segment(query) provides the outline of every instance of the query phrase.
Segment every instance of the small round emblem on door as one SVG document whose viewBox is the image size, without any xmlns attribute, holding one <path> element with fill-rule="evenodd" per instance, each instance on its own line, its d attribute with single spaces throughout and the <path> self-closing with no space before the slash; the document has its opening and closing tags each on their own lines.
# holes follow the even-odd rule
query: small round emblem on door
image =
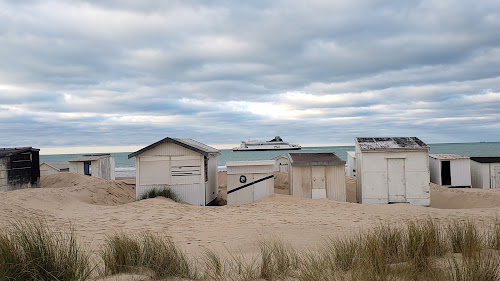
<svg viewBox="0 0 500 281">
<path fill-rule="evenodd" d="M 240 179 L 240 183 L 246 183 L 247 179 L 246 176 L 242 175 L 241 174 L 239 181 Z"/>
</svg>

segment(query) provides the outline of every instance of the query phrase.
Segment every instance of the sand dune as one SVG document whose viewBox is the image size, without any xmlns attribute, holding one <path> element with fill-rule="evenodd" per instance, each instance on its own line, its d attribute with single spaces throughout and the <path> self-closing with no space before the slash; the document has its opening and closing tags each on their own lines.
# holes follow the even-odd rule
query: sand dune
<svg viewBox="0 0 500 281">
<path fill-rule="evenodd" d="M 67 227 L 71 221 L 79 238 L 92 249 L 96 249 L 106 236 L 116 231 L 136 232 L 151 231 L 170 235 L 176 243 L 190 253 L 199 253 L 204 247 L 224 252 L 230 249 L 243 253 L 256 253 L 255 243 L 261 238 L 279 237 L 291 243 L 299 249 L 314 247 L 324 241 L 326 237 L 349 235 L 353 232 L 385 223 L 398 224 L 404 221 L 430 217 L 443 221 L 453 218 L 472 218 L 479 222 L 489 223 L 500 211 L 500 190 L 450 189 L 433 185 L 431 189 L 431 207 L 423 207 L 404 204 L 382 205 L 362 205 L 354 203 L 338 202 L 325 199 L 315 200 L 293 197 L 281 194 L 269 195 L 254 203 L 240 206 L 223 206 L 203 207 L 177 203 L 168 199 L 158 198 L 134 202 L 134 181 L 114 181 L 98 179 L 67 173 L 42 177 L 42 189 L 27 189 L 0 193 L 0 224 L 26 217 L 35 217 L 42 218 L 55 227 Z M 348 179 L 348 198 L 353 198 L 354 179 Z M 285 179 L 276 180 L 283 183 L 277 190 L 285 191 L 284 185 Z"/>
</svg>

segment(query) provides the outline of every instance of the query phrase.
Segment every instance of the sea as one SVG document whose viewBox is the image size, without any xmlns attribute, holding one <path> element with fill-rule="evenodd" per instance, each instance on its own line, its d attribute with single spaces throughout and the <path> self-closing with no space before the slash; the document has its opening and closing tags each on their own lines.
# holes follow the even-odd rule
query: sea
<svg viewBox="0 0 500 281">
<path fill-rule="evenodd" d="M 277 156 L 291 152 L 317 153 L 326 152 L 333 152 L 343 160 L 347 160 L 347 151 L 353 151 L 355 146 L 328 146 L 324 147 L 304 147 L 299 151 L 295 150 L 269 151 L 233 151 L 230 149 L 222 149 L 221 154 L 218 158 L 218 162 L 219 170 L 224 170 L 227 161 L 242 161 L 265 160 L 269 160 Z M 429 144 L 431 154 L 451 153 L 470 157 L 477 156 L 495 156 L 500 157 L 500 142 L 476 142 L 472 143 L 449 143 Z M 120 153 L 110 153 L 115 160 L 115 175 L 117 178 L 126 177 L 135 177 L 135 158 L 128 159 L 128 155 L 133 152 L 124 152 Z M 40 155 L 40 162 L 64 162 L 82 156 L 82 154 L 59 154 L 55 155 Z"/>
</svg>

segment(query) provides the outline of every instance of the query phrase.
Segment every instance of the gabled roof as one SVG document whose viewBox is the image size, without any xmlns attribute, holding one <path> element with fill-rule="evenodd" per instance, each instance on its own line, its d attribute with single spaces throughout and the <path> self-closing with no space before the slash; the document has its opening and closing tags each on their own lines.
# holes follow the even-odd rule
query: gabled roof
<svg viewBox="0 0 500 281">
<path fill-rule="evenodd" d="M 69 169 L 69 162 L 43 162 L 39 165 L 45 164 L 55 169 L 60 171 L 63 170 Z"/>
<path fill-rule="evenodd" d="M 69 162 L 82 162 L 100 160 L 98 159 L 110 157 L 112 156 L 109 154 L 87 154 L 80 157 L 69 160 Z"/>
<path fill-rule="evenodd" d="M 345 165 L 346 162 L 338 157 L 335 153 L 289 153 L 288 156 L 290 160 L 290 164 L 293 166 L 315 166 L 336 165 Z"/>
<path fill-rule="evenodd" d="M 481 163 L 500 163 L 500 157 L 470 157 L 471 160 Z"/>
<path fill-rule="evenodd" d="M 429 148 L 426 144 L 416 137 L 358 137 L 354 140 L 359 145 L 361 150 L 400 150 L 404 149 L 409 150 L 428 150 Z"/>
<path fill-rule="evenodd" d="M 207 157 L 210 157 L 220 155 L 220 151 L 214 148 L 204 144 L 191 139 L 172 138 L 168 137 L 159 141 L 137 151 L 128 155 L 128 159 L 134 157 L 144 152 L 154 148 L 159 145 L 165 143 L 173 143 L 201 154 Z"/>
<path fill-rule="evenodd" d="M 30 147 L 21 147 L 17 148 L 0 148 L 0 158 L 1 158 L 17 154 L 29 151 L 40 151 L 40 149 L 38 149 Z"/>
<path fill-rule="evenodd" d="M 288 155 L 286 154 L 281 154 L 283 155 L 279 155 L 271 159 L 273 160 L 277 160 L 281 158 L 285 158 L 288 159 Z"/>
</svg>

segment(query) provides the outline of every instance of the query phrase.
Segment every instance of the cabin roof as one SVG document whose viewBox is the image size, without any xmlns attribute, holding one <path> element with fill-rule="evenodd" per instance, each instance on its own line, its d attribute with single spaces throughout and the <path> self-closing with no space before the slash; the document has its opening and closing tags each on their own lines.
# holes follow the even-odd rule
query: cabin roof
<svg viewBox="0 0 500 281">
<path fill-rule="evenodd" d="M 359 144 L 361 150 L 391 150 L 395 149 L 398 150 L 402 149 L 415 150 L 428 150 L 429 148 L 426 144 L 416 137 L 356 137 L 355 140 L 357 144 Z"/>
<path fill-rule="evenodd" d="M 464 159 L 469 159 L 469 157 L 455 154 L 429 154 L 429 157 L 436 159 L 443 160 L 447 160 Z"/>
<path fill-rule="evenodd" d="M 51 167 L 60 171 L 61 170 L 69 169 L 69 162 L 43 162 L 39 165 L 45 164 Z"/>
<path fill-rule="evenodd" d="M 17 154 L 29 151 L 40 151 L 40 149 L 38 149 L 30 147 L 20 147 L 16 148 L 0 148 L 0 158 L 1 158 Z"/>
<path fill-rule="evenodd" d="M 500 157 L 470 157 L 471 160 L 481 163 L 500 163 Z"/>
<path fill-rule="evenodd" d="M 280 155 L 279 155 L 271 159 L 273 160 L 277 160 L 281 158 L 287 158 L 288 160 L 288 155 L 284 154 Z"/>
<path fill-rule="evenodd" d="M 289 153 L 288 156 L 290 160 L 290 164 L 293 166 L 315 166 L 336 165 L 345 165 L 346 162 L 338 157 L 335 153 Z"/>
<path fill-rule="evenodd" d="M 106 158 L 112 156 L 109 154 L 86 154 L 81 157 L 75 158 L 68 161 L 71 162 L 80 162 L 93 161 L 98 160 L 102 158 Z"/>
<path fill-rule="evenodd" d="M 215 156 L 220 155 L 220 151 L 214 148 L 204 144 L 191 139 L 172 138 L 168 137 L 159 141 L 137 151 L 128 155 L 128 159 L 134 157 L 144 152 L 154 148 L 159 145 L 165 143 L 173 143 L 194 151 L 207 157 Z"/>
</svg>

